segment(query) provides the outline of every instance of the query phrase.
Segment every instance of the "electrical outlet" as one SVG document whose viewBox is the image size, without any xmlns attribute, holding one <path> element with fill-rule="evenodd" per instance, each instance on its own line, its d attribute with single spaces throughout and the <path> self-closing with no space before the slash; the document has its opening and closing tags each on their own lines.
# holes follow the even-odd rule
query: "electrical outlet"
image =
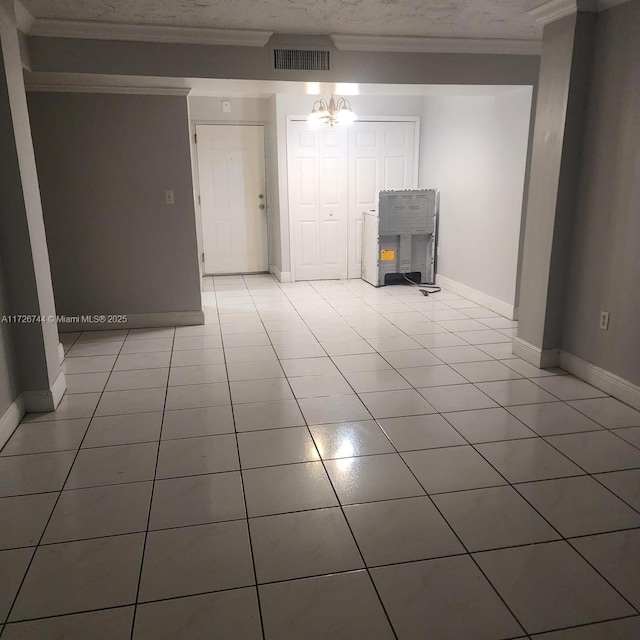
<svg viewBox="0 0 640 640">
<path fill-rule="evenodd" d="M 600 314 L 600 321 L 599 325 L 600 329 L 607 331 L 609 327 L 610 313 L 607 311 L 601 311 Z"/>
<path fill-rule="evenodd" d="M 173 190 L 166 190 L 165 193 L 165 203 L 168 205 L 172 205 L 175 203 L 174 194 Z"/>
<path fill-rule="evenodd" d="M 231 102 L 226 100 L 221 103 L 223 113 L 231 113 Z"/>
</svg>

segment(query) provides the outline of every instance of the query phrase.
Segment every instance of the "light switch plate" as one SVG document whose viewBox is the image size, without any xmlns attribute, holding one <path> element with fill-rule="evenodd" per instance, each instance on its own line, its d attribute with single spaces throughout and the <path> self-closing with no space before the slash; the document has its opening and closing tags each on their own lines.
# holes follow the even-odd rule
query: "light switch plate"
<svg viewBox="0 0 640 640">
<path fill-rule="evenodd" d="M 175 202 L 174 195 L 174 191 L 172 190 L 166 190 L 165 193 L 165 203 L 168 205 L 173 205 Z"/>
</svg>

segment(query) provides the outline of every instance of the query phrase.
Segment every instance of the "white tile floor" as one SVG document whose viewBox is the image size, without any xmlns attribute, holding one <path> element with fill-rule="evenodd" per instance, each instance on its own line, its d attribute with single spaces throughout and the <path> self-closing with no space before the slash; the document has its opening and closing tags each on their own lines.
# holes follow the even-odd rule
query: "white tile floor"
<svg viewBox="0 0 640 640">
<path fill-rule="evenodd" d="M 491 640 L 523 638 L 554 640 L 634 640 L 640 637 L 640 413 L 561 371 L 542 371 L 511 355 L 510 336 L 515 323 L 446 291 L 425 298 L 410 287 L 373 288 L 361 281 L 278 284 L 266 275 L 204 279 L 205 326 L 65 334 L 68 392 L 55 414 L 28 415 L 0 454 L 0 623 L 2 640 L 58 638 L 69 640 L 144 640 L 218 638 L 225 640 Z"/>
</svg>

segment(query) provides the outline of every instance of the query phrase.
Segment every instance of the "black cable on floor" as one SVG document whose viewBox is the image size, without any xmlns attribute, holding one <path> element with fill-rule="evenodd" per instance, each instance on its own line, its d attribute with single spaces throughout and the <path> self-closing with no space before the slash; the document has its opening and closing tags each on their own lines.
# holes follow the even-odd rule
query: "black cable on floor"
<svg viewBox="0 0 640 640">
<path fill-rule="evenodd" d="M 417 283 L 412 280 L 404 273 L 402 273 L 403 278 L 413 286 L 417 287 L 422 295 L 427 296 L 430 294 L 436 293 L 441 291 L 441 287 L 433 285 L 421 285 Z"/>
</svg>

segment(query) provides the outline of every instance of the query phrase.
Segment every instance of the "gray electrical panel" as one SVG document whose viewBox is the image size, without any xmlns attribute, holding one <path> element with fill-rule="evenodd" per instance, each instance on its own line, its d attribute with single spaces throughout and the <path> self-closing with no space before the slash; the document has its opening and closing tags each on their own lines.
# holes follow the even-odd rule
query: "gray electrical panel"
<svg viewBox="0 0 640 640">
<path fill-rule="evenodd" d="M 368 211 L 364 214 L 362 278 L 376 286 L 380 286 L 404 280 L 405 276 L 414 281 L 425 284 L 433 284 L 435 280 L 436 242 L 439 202 L 439 193 L 434 189 L 421 189 L 419 190 L 389 190 L 379 192 L 378 213 Z"/>
</svg>

